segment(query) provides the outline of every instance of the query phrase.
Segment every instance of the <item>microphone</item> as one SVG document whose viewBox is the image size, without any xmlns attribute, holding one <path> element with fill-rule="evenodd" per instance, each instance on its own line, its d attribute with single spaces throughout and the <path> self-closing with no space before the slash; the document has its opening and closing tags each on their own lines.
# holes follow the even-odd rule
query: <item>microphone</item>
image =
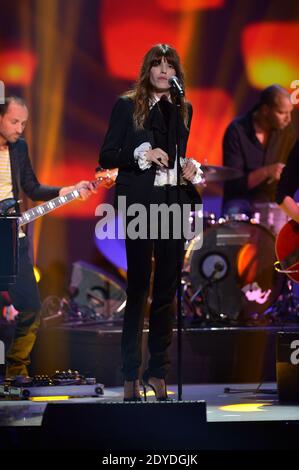
<svg viewBox="0 0 299 470">
<path fill-rule="evenodd" d="M 182 85 L 179 80 L 176 76 L 172 76 L 168 81 L 169 85 L 170 85 L 176 90 L 180 97 L 183 97 L 185 93 Z"/>
</svg>

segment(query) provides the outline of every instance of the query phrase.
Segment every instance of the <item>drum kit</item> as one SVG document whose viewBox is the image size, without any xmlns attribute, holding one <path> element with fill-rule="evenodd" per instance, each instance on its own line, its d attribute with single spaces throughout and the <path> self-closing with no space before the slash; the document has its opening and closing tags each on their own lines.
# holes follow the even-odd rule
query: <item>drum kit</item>
<svg viewBox="0 0 299 470">
<path fill-rule="evenodd" d="M 273 266 L 276 260 L 275 249 L 275 238 L 280 229 L 287 222 L 287 217 L 275 203 L 256 204 L 252 216 L 240 213 L 223 217 L 217 219 L 214 214 L 204 213 L 203 220 L 203 232 L 188 243 L 182 275 L 184 318 L 191 319 L 190 324 L 198 325 L 255 325 L 276 323 L 280 321 L 285 309 L 297 310 L 293 301 L 292 288 L 287 282 L 285 276 L 278 273 Z M 238 170 L 221 166 L 202 165 L 205 178 L 205 186 L 211 182 L 221 182 L 240 177 L 242 173 Z M 201 249 L 195 249 L 200 237 Z M 191 217 L 198 217 L 203 215 L 193 213 Z"/>
<path fill-rule="evenodd" d="M 278 322 L 283 323 L 287 320 L 284 315 L 288 314 L 297 321 L 299 316 L 299 307 L 294 300 L 292 284 L 285 275 L 278 273 L 274 266 L 276 261 L 275 246 L 275 238 L 282 226 L 287 222 L 288 218 L 275 203 L 259 203 L 254 205 L 252 214 L 238 213 L 218 218 L 212 213 L 192 213 L 190 222 L 195 226 L 196 218 L 203 217 L 203 231 L 192 240 L 188 242 L 182 272 L 182 297 L 183 315 L 190 326 L 217 325 L 221 326 L 273 324 Z M 199 186 L 199 192 L 211 183 L 220 183 L 242 177 L 243 173 L 240 170 L 223 166 L 201 165 L 205 179 Z M 117 260 L 111 259 L 114 265 L 119 263 L 119 250 L 116 246 L 114 251 L 117 255 Z M 110 255 L 102 245 L 100 248 L 108 259 Z M 199 241 L 202 248 L 196 250 Z"/>
</svg>

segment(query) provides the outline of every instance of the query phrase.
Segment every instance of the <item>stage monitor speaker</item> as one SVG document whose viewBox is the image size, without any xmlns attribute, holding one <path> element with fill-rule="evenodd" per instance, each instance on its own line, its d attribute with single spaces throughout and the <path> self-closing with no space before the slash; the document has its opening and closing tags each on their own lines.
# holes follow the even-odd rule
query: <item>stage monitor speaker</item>
<svg viewBox="0 0 299 470">
<path fill-rule="evenodd" d="M 278 332 L 276 340 L 276 368 L 277 386 L 279 398 L 280 401 L 299 402 L 299 332 Z"/>
<path fill-rule="evenodd" d="M 84 306 L 93 310 L 100 314 L 105 318 L 109 318 L 118 317 L 123 311 L 125 306 L 126 300 L 125 283 L 113 276 L 103 269 L 82 261 L 78 261 L 73 264 L 70 286 L 70 291 L 74 300 L 80 307 Z"/>
<path fill-rule="evenodd" d="M 54 449 L 69 450 L 75 446 L 76 450 L 108 450 L 112 449 L 123 450 L 177 450 L 198 449 L 201 441 L 206 432 L 206 403 L 202 401 L 172 401 L 168 402 L 136 402 L 58 403 L 49 403 L 44 413 L 42 422 L 43 442 L 47 443 L 48 448 Z"/>
</svg>

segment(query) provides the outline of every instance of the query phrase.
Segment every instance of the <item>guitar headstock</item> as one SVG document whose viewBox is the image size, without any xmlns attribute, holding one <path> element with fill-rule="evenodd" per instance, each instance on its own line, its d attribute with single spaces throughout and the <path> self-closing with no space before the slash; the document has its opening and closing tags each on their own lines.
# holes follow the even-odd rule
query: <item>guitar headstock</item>
<svg viewBox="0 0 299 470">
<path fill-rule="evenodd" d="M 115 183 L 116 178 L 118 174 L 118 170 L 119 169 L 116 168 L 112 169 L 99 169 L 95 174 L 96 182 L 96 186 L 101 185 L 108 189 L 112 187 Z"/>
</svg>

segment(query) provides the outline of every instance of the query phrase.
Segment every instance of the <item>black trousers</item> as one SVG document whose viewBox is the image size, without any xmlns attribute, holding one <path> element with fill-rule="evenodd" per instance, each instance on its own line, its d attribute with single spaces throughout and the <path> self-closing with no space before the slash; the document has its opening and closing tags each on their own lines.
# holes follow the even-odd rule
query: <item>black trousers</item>
<svg viewBox="0 0 299 470">
<path fill-rule="evenodd" d="M 34 276 L 32 263 L 29 257 L 28 250 L 29 249 L 27 236 L 19 239 L 19 272 L 16 281 L 8 290 L 12 303 L 19 313 L 16 318 L 16 324 L 13 341 L 7 353 L 6 358 L 7 363 L 6 370 L 6 376 L 23 375 L 28 375 L 28 371 L 27 367 L 30 363 L 30 354 L 35 342 L 40 320 L 40 313 L 41 305 L 39 293 L 36 281 Z"/>
<path fill-rule="evenodd" d="M 148 345 L 150 356 L 148 367 L 144 373 L 145 377 L 153 377 L 164 378 L 168 371 L 170 362 L 167 350 L 171 343 L 175 306 L 175 300 L 178 272 L 181 271 L 184 254 L 184 239 L 148 239 L 139 239 L 133 240 L 127 237 L 126 242 L 127 266 L 127 301 L 124 318 L 122 340 L 123 372 L 126 380 L 134 380 L 138 378 L 142 359 L 142 336 L 145 310 L 149 292 L 152 264 L 152 255 L 154 259 L 154 269 L 152 299 L 150 311 Z M 177 202 L 177 191 L 175 187 L 170 189 L 154 188 L 152 194 L 151 203 L 158 204 L 164 203 L 168 205 Z M 181 189 L 180 200 L 184 200 L 184 193 Z"/>
</svg>

